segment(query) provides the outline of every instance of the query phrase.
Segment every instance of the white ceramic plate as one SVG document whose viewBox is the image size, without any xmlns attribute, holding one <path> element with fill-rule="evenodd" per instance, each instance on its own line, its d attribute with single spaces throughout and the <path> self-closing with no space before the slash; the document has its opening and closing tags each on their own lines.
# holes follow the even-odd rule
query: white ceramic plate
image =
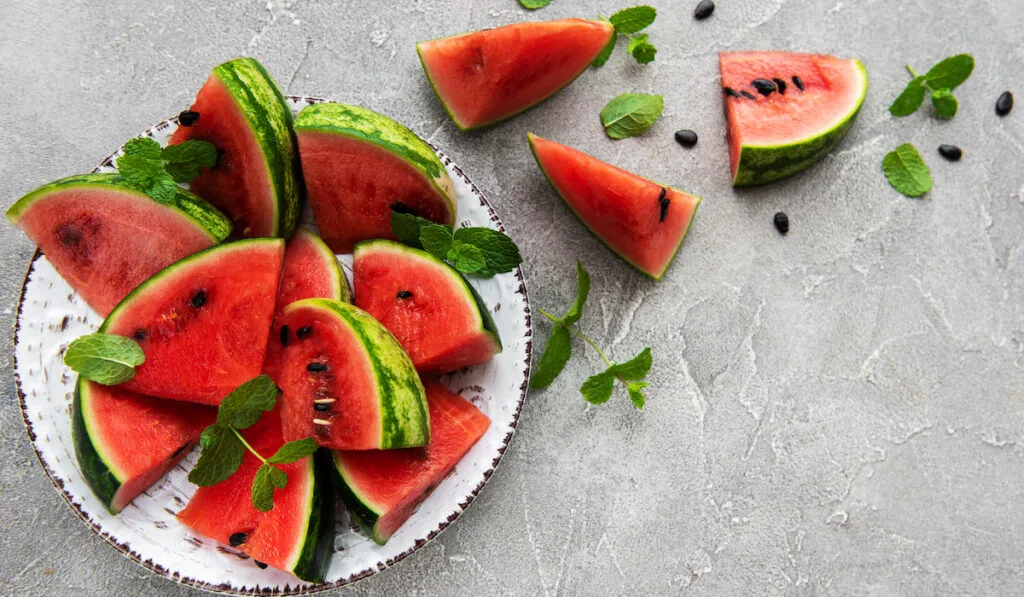
<svg viewBox="0 0 1024 597">
<path fill-rule="evenodd" d="M 230 594 L 304 594 L 341 586 L 377 573 L 409 555 L 451 524 L 482 489 L 511 440 L 527 390 L 531 349 L 530 309 L 521 270 L 472 283 L 490 308 L 505 349 L 490 362 L 443 378 L 445 383 L 471 401 L 493 420 L 486 434 L 384 547 L 377 545 L 353 528 L 340 505 L 334 552 L 324 584 L 307 584 L 282 571 L 258 568 L 247 556 L 229 547 L 193 533 L 175 520 L 175 514 L 188 502 L 196 488 L 186 478 L 198 455 L 194 451 L 175 469 L 116 516 L 110 515 L 87 487 L 75 458 L 70 416 L 75 376 L 62 362 L 62 354 L 71 339 L 95 331 L 103 320 L 80 300 L 38 251 L 28 270 L 19 306 L 15 339 L 15 373 L 24 420 L 34 448 L 46 472 L 73 510 L 98 534 L 126 556 L 157 573 L 187 585 Z M 454 182 L 458 203 L 459 225 L 487 226 L 501 230 L 502 224 L 483 196 L 457 165 L 438 151 Z M 177 126 L 175 120 L 162 122 L 145 133 L 164 145 Z M 288 97 L 294 113 L 321 99 Z M 117 153 L 104 161 L 95 171 L 112 171 Z M 350 255 L 340 259 L 350 274 Z"/>
</svg>

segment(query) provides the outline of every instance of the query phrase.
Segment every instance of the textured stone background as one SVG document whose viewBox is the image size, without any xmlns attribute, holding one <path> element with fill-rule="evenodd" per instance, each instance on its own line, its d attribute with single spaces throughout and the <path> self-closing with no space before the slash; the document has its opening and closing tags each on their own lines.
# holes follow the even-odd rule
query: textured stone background
<svg viewBox="0 0 1024 597">
<path fill-rule="evenodd" d="M 622 359 L 651 344 L 656 360 L 647 410 L 637 413 L 620 394 L 602 408 L 585 405 L 575 389 L 600 363 L 583 349 L 550 390 L 530 394 L 517 434 L 499 470 L 473 506 L 449 531 L 401 564 L 346 591 L 352 595 L 1011 594 L 1024 592 L 1024 408 L 1024 105 L 1002 120 L 992 113 L 996 96 L 1013 85 L 1024 102 L 1024 15 L 1016 1 L 722 0 L 710 21 L 692 20 L 693 1 L 651 0 L 662 12 L 649 33 L 661 51 L 652 66 L 639 67 L 621 53 L 534 111 L 481 133 L 461 134 L 450 124 L 429 90 L 415 57 L 414 41 L 523 20 L 608 14 L 627 3 L 555 0 L 548 9 L 528 14 L 513 0 L 158 2 L 23 0 L 0 5 L 0 192 L 5 206 L 44 181 L 88 170 L 127 138 L 184 108 L 213 65 L 241 54 L 259 57 L 288 92 L 328 96 L 386 112 L 448 151 L 488 195 L 525 254 L 527 278 L 534 306 L 560 308 L 572 300 L 574 258 L 590 267 L 595 284 L 582 326 Z M 3 327 L 0 424 L 0 595 L 194 594 L 122 558 L 76 518 L 49 484 L 24 433 L 10 370 L 12 313 L 33 247 L 19 232 L 0 225 L 0 323 Z M 725 49 L 796 49 L 861 57 L 872 81 L 860 119 L 835 153 L 805 174 L 764 188 L 734 191 L 729 186 L 716 54 Z M 665 279 L 656 285 L 630 269 L 590 236 L 547 186 L 528 152 L 527 130 L 569 143 L 633 171 L 706 197 L 689 237 Z M 955 121 L 938 122 L 929 111 L 895 121 L 885 109 L 907 80 L 904 62 L 921 69 L 958 50 L 973 52 L 979 67 L 957 94 L 963 106 Z M 643 137 L 613 143 L 604 137 L 596 114 L 611 97 L 635 90 L 665 94 L 665 116 Z M 879 170 L 883 154 L 906 140 L 916 143 L 931 166 L 936 187 L 923 201 L 905 199 L 889 188 Z M 671 138 L 677 128 L 694 128 L 702 137 L 695 150 L 683 150 Z M 944 163 L 934 151 L 944 141 L 964 147 L 962 163 Z M 793 230 L 783 239 L 770 226 L 773 212 L 787 210 Z"/>
</svg>

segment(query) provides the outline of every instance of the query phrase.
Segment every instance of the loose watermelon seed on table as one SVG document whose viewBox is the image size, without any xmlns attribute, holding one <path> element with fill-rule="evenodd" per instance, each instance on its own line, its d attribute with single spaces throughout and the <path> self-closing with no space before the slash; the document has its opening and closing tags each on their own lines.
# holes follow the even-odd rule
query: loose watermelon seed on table
<svg viewBox="0 0 1024 597">
<path fill-rule="evenodd" d="M 57 271 L 94 310 L 104 317 L 131 291 L 151 276 L 176 261 L 221 242 L 231 232 L 231 222 L 207 201 L 184 190 L 178 190 L 172 202 L 160 203 L 130 185 L 118 174 L 87 174 L 65 178 L 47 184 L 22 197 L 6 213 L 8 219 L 27 234 L 40 248 Z"/>
<path fill-rule="evenodd" d="M 360 243 L 355 249 L 353 267 L 353 283 L 355 290 L 355 304 L 379 321 L 391 332 L 409 355 L 418 371 L 442 373 L 454 371 L 488 361 L 503 349 L 497 329 L 484 302 L 462 275 L 429 253 L 396 242 L 379 240 Z"/>
<path fill-rule="evenodd" d="M 334 451 L 334 463 L 337 482 L 342 498 L 354 520 L 379 544 L 383 545 L 414 512 L 416 507 L 440 484 L 462 458 L 484 434 L 490 425 L 489 418 L 469 402 L 437 381 L 427 381 L 425 385 L 430 414 L 431 440 L 426 447 L 392 450 Z"/>
<path fill-rule="evenodd" d="M 845 135 L 855 119 L 866 94 L 868 82 L 866 70 L 859 60 L 822 55 L 772 51 L 768 52 L 726 52 L 719 55 L 729 142 L 733 186 L 767 183 L 802 171 L 833 149 Z"/>
<path fill-rule="evenodd" d="M 235 222 L 235 235 L 243 237 L 290 237 L 296 228 L 301 210 L 301 176 L 292 126 L 292 113 L 276 83 L 258 61 L 250 58 L 238 58 L 215 67 L 189 110 L 196 117 L 178 121 L 182 124 L 173 134 L 170 143 L 177 144 L 190 139 L 204 140 L 215 145 L 220 153 L 216 166 L 204 170 L 190 184 L 190 189 L 216 205 Z"/>
<path fill-rule="evenodd" d="M 575 19 L 516 24 L 418 43 L 417 48 L 423 68 L 438 98 L 456 126 L 462 130 L 480 128 L 510 117 L 543 101 L 570 83 L 585 70 L 601 52 L 616 32 L 610 22 Z"/>
<path fill-rule="evenodd" d="M 279 376 L 284 439 L 291 441 L 312 436 L 319 445 L 334 449 L 391 449 L 426 445 L 430 436 L 429 418 L 422 384 L 409 357 L 391 334 L 367 313 L 349 304 L 327 299 L 306 299 L 290 304 L 284 311 L 284 325 L 297 331 L 296 340 L 285 347 Z"/>
<path fill-rule="evenodd" d="M 311 207 L 322 237 L 335 253 L 350 253 L 355 242 L 377 238 L 394 238 L 390 226 L 392 211 L 411 213 L 435 222 L 452 226 L 456 216 L 456 197 L 450 177 L 433 149 L 408 128 L 385 116 L 363 108 L 335 103 L 320 103 L 306 107 L 297 117 L 295 125 L 303 173 Z"/>
<path fill-rule="evenodd" d="M 147 280 L 126 297 L 107 317 L 99 331 L 133 338 L 142 347 L 146 362 L 136 368 L 136 377 L 121 385 L 126 389 L 152 396 L 216 405 L 235 388 L 260 373 L 265 357 L 265 351 L 281 274 L 285 242 L 281 239 L 266 238 L 237 241 L 216 246 L 176 262 Z"/>
<path fill-rule="evenodd" d="M 591 231 L 609 247 L 629 263 L 655 280 L 661 278 L 676 254 L 689 229 L 701 198 L 645 179 L 569 147 L 531 134 L 527 135 L 536 160 L 549 181 L 566 203 Z"/>
</svg>

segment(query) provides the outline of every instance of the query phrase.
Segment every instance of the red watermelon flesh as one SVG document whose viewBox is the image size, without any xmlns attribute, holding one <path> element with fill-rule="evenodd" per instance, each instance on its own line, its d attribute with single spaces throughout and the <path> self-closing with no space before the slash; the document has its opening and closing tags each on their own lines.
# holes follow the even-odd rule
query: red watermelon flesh
<svg viewBox="0 0 1024 597">
<path fill-rule="evenodd" d="M 601 161 L 575 149 L 530 134 L 529 139 L 537 162 L 553 186 L 569 206 L 592 232 L 614 251 L 635 267 L 655 279 L 660 279 L 675 255 L 687 232 L 701 198 L 656 183 Z"/>
<path fill-rule="evenodd" d="M 153 396 L 216 405 L 236 387 L 259 374 L 263 364 L 283 260 L 284 241 L 279 239 L 255 239 L 219 245 L 173 264 L 137 288 L 107 318 L 100 331 L 134 338 L 144 350 L 146 361 L 137 368 L 135 377 L 123 385 L 126 389 Z"/>
<path fill-rule="evenodd" d="M 375 541 L 382 544 L 412 515 L 416 507 L 438 486 L 476 442 L 483 436 L 490 424 L 489 418 L 468 401 L 436 381 L 425 381 L 430 416 L 431 440 L 426 447 L 395 450 L 337 451 L 334 456 L 336 470 L 341 478 L 340 486 L 343 498 L 354 517 L 372 536 Z"/>
<path fill-rule="evenodd" d="M 292 336 L 294 330 L 282 330 L 284 308 L 293 302 L 307 298 L 325 298 L 347 301 L 351 298 L 347 280 L 335 256 L 320 238 L 305 228 L 300 228 L 286 244 L 283 269 L 276 302 L 274 318 L 269 337 L 263 370 L 277 383 L 284 343 Z"/>
<path fill-rule="evenodd" d="M 514 115 L 544 100 L 572 81 L 588 67 L 615 34 L 613 26 L 606 21 L 567 19 L 516 24 L 420 43 L 417 47 L 423 67 L 438 97 L 457 126 L 463 130 L 481 127 Z"/>
</svg>

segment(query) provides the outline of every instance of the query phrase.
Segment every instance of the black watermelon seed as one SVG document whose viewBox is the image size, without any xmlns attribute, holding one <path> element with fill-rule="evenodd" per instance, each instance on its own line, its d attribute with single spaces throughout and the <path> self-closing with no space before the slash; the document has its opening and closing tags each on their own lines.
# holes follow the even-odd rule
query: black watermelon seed
<svg viewBox="0 0 1024 597">
<path fill-rule="evenodd" d="M 307 371 L 312 372 L 322 372 L 327 370 L 327 365 L 322 363 L 312 362 L 307 365 Z"/>
<path fill-rule="evenodd" d="M 207 297 L 204 290 L 200 290 L 192 296 L 190 303 L 195 308 L 200 308 L 206 303 Z"/>
<path fill-rule="evenodd" d="M 752 85 L 761 95 L 767 96 L 776 91 L 776 86 L 771 80 L 758 78 L 752 81 Z"/>
<path fill-rule="evenodd" d="M 803 83 L 802 79 L 798 76 L 793 76 L 791 79 L 794 84 L 800 91 L 804 91 L 805 89 L 804 83 Z"/>
<path fill-rule="evenodd" d="M 724 87 L 723 92 L 727 95 L 731 97 L 738 98 L 740 97 L 740 94 L 736 92 L 736 91 L 729 87 Z"/>
<path fill-rule="evenodd" d="M 666 197 L 667 193 L 667 189 L 663 187 L 660 192 L 658 200 L 660 207 L 660 213 L 659 222 L 664 222 L 667 216 L 668 211 L 670 204 L 670 200 Z"/>
<path fill-rule="evenodd" d="M 238 547 L 246 542 L 247 538 L 247 534 L 243 532 L 237 532 L 230 535 L 229 540 L 229 544 L 233 547 Z"/>
<path fill-rule="evenodd" d="M 681 145 L 685 147 L 694 147 L 698 141 L 698 136 L 693 130 L 680 130 L 675 132 L 675 140 Z"/>
<path fill-rule="evenodd" d="M 393 202 L 390 206 L 391 210 L 396 213 L 415 215 L 418 215 L 416 210 L 401 202 Z"/>
<path fill-rule="evenodd" d="M 694 18 L 697 20 L 702 20 L 708 18 L 714 12 L 715 6 L 714 2 L 711 0 L 701 0 L 695 9 L 694 14 Z"/>
<path fill-rule="evenodd" d="M 958 146 L 947 144 L 943 144 L 938 147 L 938 153 L 944 158 L 950 161 L 959 161 L 962 156 L 962 150 Z"/>
<path fill-rule="evenodd" d="M 1005 91 L 998 97 L 995 107 L 996 113 L 1000 116 L 1005 116 L 1012 110 L 1014 102 L 1014 98 L 1011 91 Z"/>
<path fill-rule="evenodd" d="M 773 78 L 772 80 L 776 85 L 780 94 L 784 94 L 787 86 L 786 82 L 782 79 L 778 78 Z"/>
<path fill-rule="evenodd" d="M 742 96 L 748 99 L 755 100 L 756 100 L 756 97 L 752 94 L 744 90 L 740 92 Z"/>
<path fill-rule="evenodd" d="M 413 295 L 411 291 L 406 290 L 402 290 L 397 293 L 397 298 L 400 299 L 407 299 L 412 297 Z"/>
<path fill-rule="evenodd" d="M 132 336 L 134 340 L 138 341 L 142 341 L 146 339 L 147 335 L 146 331 L 142 329 L 139 329 L 134 332 Z"/>
<path fill-rule="evenodd" d="M 184 110 L 178 116 L 178 121 L 181 126 L 190 127 L 200 120 L 200 113 L 192 110 Z"/>
<path fill-rule="evenodd" d="M 314 403 L 314 410 L 318 412 L 325 412 L 329 411 L 331 407 L 329 403 Z"/>
<path fill-rule="evenodd" d="M 303 339 L 312 334 L 312 330 L 311 326 L 305 326 L 299 328 L 296 333 L 296 337 L 299 339 Z"/>
<path fill-rule="evenodd" d="M 265 563 L 257 560 L 253 560 L 254 564 L 260 569 L 264 569 L 268 568 L 268 564 Z"/>
<path fill-rule="evenodd" d="M 280 342 L 283 347 L 287 347 L 289 340 L 289 329 L 287 325 L 283 325 L 280 330 Z"/>
<path fill-rule="evenodd" d="M 777 212 L 774 216 L 774 225 L 780 234 L 784 235 L 788 233 L 789 229 L 789 223 L 788 216 L 783 212 Z"/>
</svg>

